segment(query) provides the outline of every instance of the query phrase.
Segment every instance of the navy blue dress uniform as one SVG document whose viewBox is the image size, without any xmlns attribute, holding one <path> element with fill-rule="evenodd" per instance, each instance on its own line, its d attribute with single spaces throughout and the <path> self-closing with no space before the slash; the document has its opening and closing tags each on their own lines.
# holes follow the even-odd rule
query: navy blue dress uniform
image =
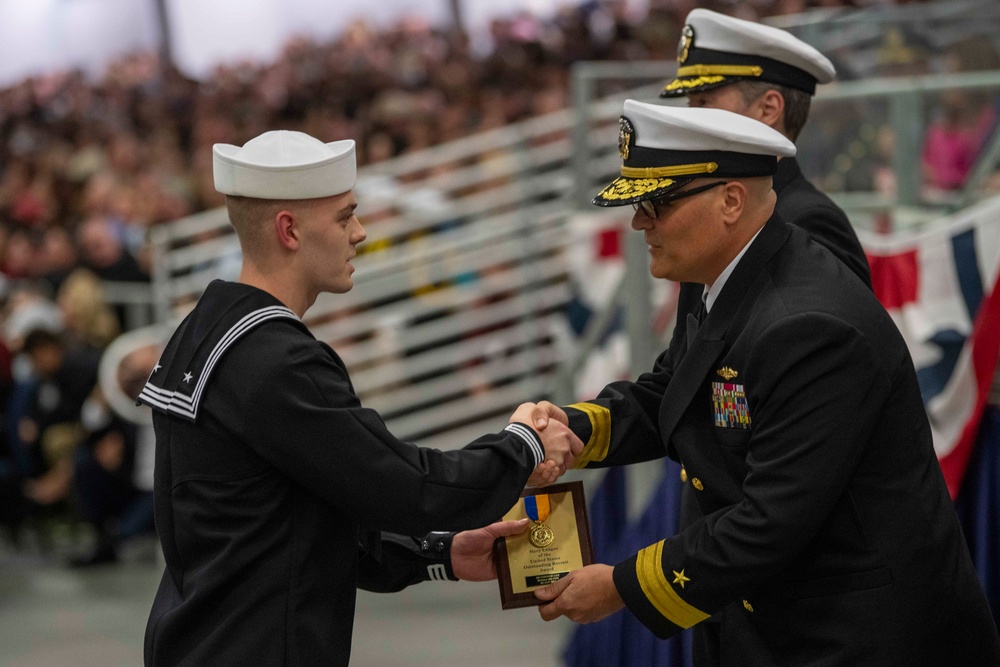
<svg viewBox="0 0 1000 667">
<path fill-rule="evenodd" d="M 529 427 L 515 422 L 499 433 L 483 436 L 461 450 L 444 452 L 403 443 L 390 433 L 377 413 L 361 406 L 343 362 L 330 347 L 314 338 L 296 314 L 267 292 L 247 284 L 214 281 L 169 340 L 139 399 L 152 408 L 156 439 L 155 520 L 167 565 L 152 607 L 145 638 L 145 663 L 151 665 L 348 665 L 357 587 L 389 592 L 426 579 L 454 579 L 449 557 L 451 535 L 438 533 L 412 539 L 433 529 L 460 530 L 482 526 L 501 517 L 516 501 L 532 469 L 545 458 L 541 443 Z M 267 176 L 246 165 L 227 171 L 216 151 L 216 183 L 227 195 L 239 186 L 292 198 L 316 196 L 301 168 Z M 317 149 L 311 168 L 321 193 L 344 192 L 354 187 L 354 147 L 336 142 Z M 282 155 L 290 150 L 287 141 L 277 138 Z M 281 190 L 285 181 L 300 190 Z"/>
<path fill-rule="evenodd" d="M 592 468 L 648 461 L 668 455 L 682 463 L 703 516 L 674 536 L 665 536 L 614 567 L 614 583 L 628 610 L 660 638 L 668 638 L 719 614 L 720 665 L 1000 665 L 1000 643 L 938 466 L 913 366 L 902 337 L 869 289 L 825 248 L 774 214 L 734 261 L 720 291 L 716 284 L 703 322 L 679 327 L 652 370 L 632 382 L 610 383 L 596 399 L 567 407 L 571 427 L 587 444 L 577 466 Z M 601 206 L 661 199 L 691 178 L 659 177 L 664 174 L 719 177 L 758 173 L 754 152 L 770 152 L 770 170 L 775 171 L 775 157 L 795 150 L 776 141 L 781 135 L 761 124 L 720 110 L 666 108 L 626 101 L 622 125 L 623 175 L 594 199 Z"/>
<path fill-rule="evenodd" d="M 677 77 L 666 86 L 660 96 L 670 98 L 715 89 L 745 81 L 764 81 L 777 87 L 789 105 L 793 94 L 803 103 L 802 94 L 813 96 L 818 84 L 831 82 L 836 74 L 832 63 L 816 49 L 783 30 L 738 19 L 704 9 L 694 9 L 687 17 L 678 49 L 679 70 Z M 866 257 L 855 232 L 843 210 L 805 178 L 795 157 L 786 157 L 779 161 L 772 183 L 777 199 L 775 211 L 785 223 L 804 229 L 817 242 L 826 247 L 867 285 L 871 286 L 870 272 Z M 700 664 L 715 664 L 718 660 L 718 628 L 715 622 L 698 624 L 693 631 L 693 652 Z M 703 285 L 683 284 L 678 301 L 678 324 L 682 326 L 701 300 Z M 681 526 L 686 526 L 701 516 L 695 497 L 698 492 L 685 482 L 682 497 Z M 713 96 L 706 96 L 705 105 L 712 106 Z"/>
</svg>

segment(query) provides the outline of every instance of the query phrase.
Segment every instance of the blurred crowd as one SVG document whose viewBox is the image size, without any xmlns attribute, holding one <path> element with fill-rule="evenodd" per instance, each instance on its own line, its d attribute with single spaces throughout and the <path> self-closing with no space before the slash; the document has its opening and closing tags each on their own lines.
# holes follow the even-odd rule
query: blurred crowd
<svg viewBox="0 0 1000 667">
<path fill-rule="evenodd" d="M 109 282 L 143 283 L 152 271 L 148 237 L 153 226 L 225 203 L 213 187 L 211 144 L 240 144 L 271 128 L 295 129 L 323 138 L 354 138 L 360 164 L 370 164 L 567 107 L 570 65 L 584 60 L 673 60 L 685 15 L 696 5 L 754 20 L 816 8 L 899 3 L 841 0 L 755 0 L 750 2 L 669 0 L 654 2 L 639 16 L 622 0 L 606 0 L 565 7 L 548 20 L 524 12 L 492 21 L 487 48 L 461 32 L 433 27 L 418 19 L 407 19 L 384 31 L 359 20 L 330 43 L 293 40 L 275 62 L 222 64 L 207 81 L 193 81 L 152 54 L 135 54 L 112 64 L 103 78 L 93 82 L 79 72 L 59 72 L 32 78 L 0 90 L 0 518 L 15 536 L 26 523 L 60 512 L 89 522 L 98 538 L 94 549 L 76 561 L 80 564 L 113 561 L 119 541 L 152 530 L 148 428 L 125 419 L 112 410 L 97 381 L 101 355 L 126 325 L 121 309 L 109 306 L 103 291 Z M 945 98 L 927 138 L 926 165 L 929 183 L 943 189 L 959 187 L 997 119 L 994 99 Z M 857 122 L 836 124 L 809 154 L 836 161 L 846 142 L 839 132 L 862 132 L 869 183 L 890 179 L 879 171 L 892 142 Z M 998 67 L 979 47 L 949 53 L 954 72 Z M 852 153 L 839 178 L 858 177 L 861 157 Z M 131 379 L 144 377 L 140 366 Z"/>
<path fill-rule="evenodd" d="M 910 128 L 896 127 L 898 120 L 886 97 L 875 96 L 816 105 L 810 117 L 809 127 L 797 143 L 804 171 L 820 188 L 828 192 L 878 192 L 894 199 L 899 185 L 894 172 L 897 144 Z M 917 154 L 922 181 L 920 196 L 924 202 L 945 201 L 965 188 L 980 156 L 985 153 L 999 121 L 1000 97 L 995 88 L 953 88 L 916 98 L 914 120 L 923 124 Z M 939 75 L 946 78 L 978 72 L 1000 71 L 999 41 L 992 35 L 956 35 L 939 47 L 929 43 L 924 36 L 893 28 L 882 34 L 878 42 L 863 52 L 828 52 L 838 66 L 838 79 Z M 1000 192 L 1000 173 L 994 163 L 979 187 L 980 194 Z"/>
</svg>

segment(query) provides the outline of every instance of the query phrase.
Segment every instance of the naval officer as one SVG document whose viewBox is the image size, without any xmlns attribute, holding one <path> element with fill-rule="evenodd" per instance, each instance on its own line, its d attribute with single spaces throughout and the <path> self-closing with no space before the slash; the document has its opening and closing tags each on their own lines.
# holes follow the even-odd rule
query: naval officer
<svg viewBox="0 0 1000 667">
<path fill-rule="evenodd" d="M 783 30 L 735 18 L 704 9 L 694 9 L 687 15 L 678 48 L 678 75 L 664 87 L 660 97 L 671 98 L 686 96 L 690 107 L 704 107 L 728 110 L 761 121 L 795 142 L 806 124 L 817 85 L 831 82 L 836 74 L 832 63 L 818 50 Z M 825 246 L 867 285 L 871 285 L 869 266 L 857 236 L 846 215 L 833 201 L 805 178 L 795 156 L 781 158 L 772 179 L 776 197 L 775 209 L 785 222 L 803 229 L 816 241 Z M 712 664 L 719 650 L 718 625 L 714 618 L 693 628 L 693 654 L 708 653 L 710 657 L 698 661 Z M 683 326 L 689 314 L 697 310 L 703 289 L 700 284 L 682 284 L 678 299 L 677 324 Z M 687 481 L 686 472 L 682 474 L 681 528 L 701 517 L 694 490 Z"/>
<path fill-rule="evenodd" d="M 777 215 L 772 180 L 780 159 L 795 155 L 793 142 L 762 123 L 724 110 L 664 107 L 628 100 L 620 120 L 621 176 L 596 195 L 595 205 L 636 207 L 631 227 L 645 236 L 654 277 L 701 285 L 700 306 L 674 335 L 652 370 L 635 380 L 611 383 L 594 399 L 561 409 L 541 403 L 533 418 L 567 423 L 587 444 L 577 463 L 588 468 L 635 463 L 670 456 L 683 464 L 702 516 L 674 536 L 666 536 L 617 564 L 587 566 L 539 591 L 541 616 L 592 623 L 624 607 L 660 638 L 669 638 L 718 614 L 720 651 L 699 656 L 702 665 L 1000 665 L 1000 643 L 938 465 L 912 361 L 896 326 L 868 288 L 827 249 Z"/>
</svg>

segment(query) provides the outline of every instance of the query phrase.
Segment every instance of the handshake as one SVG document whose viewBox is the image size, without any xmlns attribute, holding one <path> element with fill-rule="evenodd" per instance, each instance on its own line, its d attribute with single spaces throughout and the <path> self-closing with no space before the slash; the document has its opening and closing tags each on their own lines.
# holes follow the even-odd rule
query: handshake
<svg viewBox="0 0 1000 667">
<path fill-rule="evenodd" d="M 606 617 L 625 606 L 613 581 L 613 567 L 605 564 L 592 564 L 573 571 L 554 582 L 535 590 L 534 595 L 540 601 L 539 614 L 546 622 L 562 616 L 579 623 L 591 623 Z M 529 425 L 541 437 L 546 459 L 534 469 L 527 481 L 527 486 L 541 487 L 551 484 L 572 467 L 584 449 L 584 443 L 568 428 L 568 417 L 562 409 L 546 401 L 536 403 L 525 403 L 520 405 L 508 421 Z M 525 518 L 518 521 L 501 521 L 479 529 L 455 533 L 451 548 L 451 560 L 454 573 L 458 579 L 473 581 L 496 580 L 497 574 L 492 552 L 495 540 L 524 532 L 530 520 Z"/>
<path fill-rule="evenodd" d="M 508 422 L 519 422 L 530 426 L 539 435 L 545 452 L 545 460 L 534 469 L 527 482 L 527 486 L 539 487 L 552 484 L 568 470 L 573 468 L 576 458 L 583 453 L 584 443 L 568 428 L 568 417 L 563 409 L 547 401 L 536 403 L 522 403 L 510 418 Z"/>
</svg>

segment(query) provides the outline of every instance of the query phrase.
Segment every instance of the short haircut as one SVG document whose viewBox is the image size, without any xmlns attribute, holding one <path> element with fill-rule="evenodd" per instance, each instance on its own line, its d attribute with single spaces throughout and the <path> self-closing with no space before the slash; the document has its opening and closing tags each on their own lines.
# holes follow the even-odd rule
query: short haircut
<svg viewBox="0 0 1000 667">
<path fill-rule="evenodd" d="M 807 92 L 791 87 L 764 81 L 740 80 L 735 83 L 746 103 L 750 104 L 770 90 L 776 90 L 784 97 L 784 112 L 783 117 L 785 133 L 794 143 L 797 139 L 808 119 L 812 96 Z"/>
<path fill-rule="evenodd" d="M 254 257 L 260 258 L 266 247 L 266 235 L 269 227 L 269 223 L 277 213 L 283 209 L 290 208 L 291 203 L 283 200 L 273 200 L 231 195 L 226 195 L 226 204 L 229 218 L 237 234 L 244 254 Z"/>
</svg>

